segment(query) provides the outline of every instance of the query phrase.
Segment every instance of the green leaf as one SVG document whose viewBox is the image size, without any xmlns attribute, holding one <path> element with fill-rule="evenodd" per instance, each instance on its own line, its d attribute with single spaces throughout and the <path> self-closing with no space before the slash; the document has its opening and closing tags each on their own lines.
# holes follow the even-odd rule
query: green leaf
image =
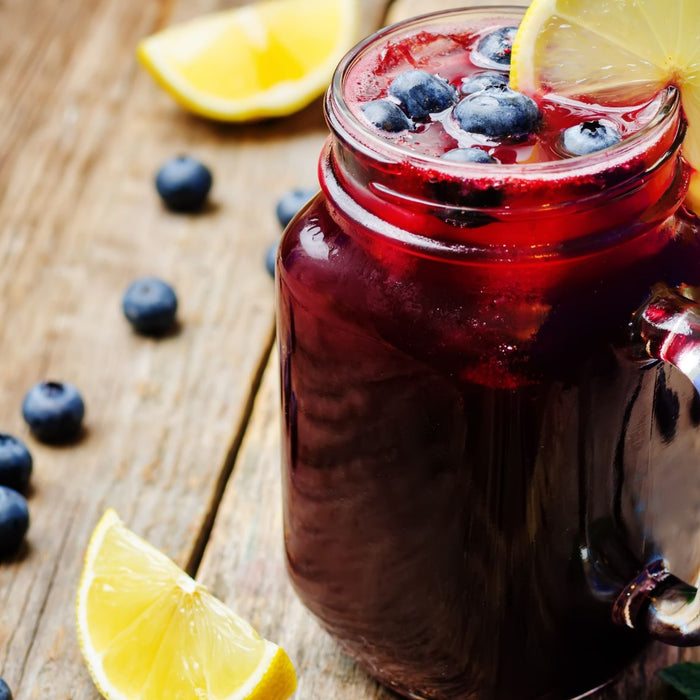
<svg viewBox="0 0 700 700">
<path fill-rule="evenodd" d="M 670 666 L 659 673 L 660 677 L 686 697 L 689 700 L 700 700 L 700 663 L 688 662 L 684 662 Z"/>
</svg>

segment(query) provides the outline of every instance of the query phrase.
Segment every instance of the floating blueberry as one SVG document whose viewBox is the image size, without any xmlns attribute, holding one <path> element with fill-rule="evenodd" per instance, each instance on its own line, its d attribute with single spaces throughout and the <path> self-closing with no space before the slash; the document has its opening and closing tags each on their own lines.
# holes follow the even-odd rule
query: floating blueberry
<svg viewBox="0 0 700 700">
<path fill-rule="evenodd" d="M 278 201 L 276 207 L 276 215 L 281 226 L 285 228 L 305 204 L 316 194 L 317 190 L 305 188 L 295 188 L 284 194 Z"/>
<path fill-rule="evenodd" d="M 385 99 L 379 99 L 367 103 L 363 105 L 362 110 L 365 117 L 372 125 L 384 131 L 391 132 L 399 132 L 413 129 L 414 125 L 397 104 Z"/>
<path fill-rule="evenodd" d="M 508 85 L 508 77 L 506 74 L 492 71 L 488 71 L 472 75 L 463 79 L 460 85 L 460 91 L 462 95 L 468 95 L 479 91 L 488 88 Z"/>
<path fill-rule="evenodd" d="M 504 86 L 485 89 L 467 96 L 454 108 L 453 115 L 463 130 L 496 138 L 507 138 L 516 139 L 521 138 L 534 131 L 540 120 L 540 113 L 536 103 L 529 97 Z"/>
<path fill-rule="evenodd" d="M 619 132 L 612 124 L 596 120 L 590 120 L 564 130 L 562 137 L 562 144 L 565 150 L 574 155 L 584 155 L 608 148 L 620 142 L 622 137 Z"/>
<path fill-rule="evenodd" d="M 411 118 L 415 120 L 426 120 L 430 114 L 440 112 L 452 106 L 457 100 L 456 90 L 445 79 L 425 71 L 416 69 L 407 71 L 400 74 L 390 83 L 388 90 L 389 94 L 399 101 L 404 112 Z"/>
<path fill-rule="evenodd" d="M 484 150 L 474 147 L 467 148 L 458 148 L 448 151 L 441 156 L 442 160 L 447 160 L 455 162 L 488 163 L 497 163 L 498 161 Z"/>
<path fill-rule="evenodd" d="M 265 255 L 265 266 L 267 271 L 269 275 L 273 278 L 275 277 L 275 269 L 276 259 L 278 247 L 278 242 L 274 242 L 268 246 Z"/>
<path fill-rule="evenodd" d="M 8 686 L 4 680 L 0 677 L 0 700 L 12 700 L 12 695 L 10 690 Z"/>
<path fill-rule="evenodd" d="M 165 333 L 174 327 L 178 303 L 176 294 L 169 284 L 155 277 L 143 277 L 132 282 L 123 295 L 122 304 L 123 313 L 134 329 L 139 333 L 146 335 L 159 335 Z"/>
<path fill-rule="evenodd" d="M 18 491 L 23 491 L 27 488 L 32 470 L 33 464 L 32 456 L 24 442 L 9 434 L 0 433 L 0 484 Z"/>
<path fill-rule="evenodd" d="M 518 27 L 512 26 L 500 28 L 493 32 L 486 35 L 479 41 L 476 51 L 477 56 L 499 65 L 508 66 L 511 61 L 512 46 Z"/>
<path fill-rule="evenodd" d="M 0 486 L 0 558 L 13 553 L 18 549 L 29 527 L 29 513 L 26 500 L 20 493 L 8 487 Z M 0 699 L 3 697 L 1 693 L 2 687 L 0 685 Z"/>
<path fill-rule="evenodd" d="M 22 406 L 22 415 L 36 438 L 44 442 L 52 443 L 72 440 L 79 434 L 85 411 L 83 399 L 75 386 L 67 382 L 48 381 L 35 384 L 25 396 Z"/>
<path fill-rule="evenodd" d="M 165 162 L 156 175 L 155 182 L 156 188 L 166 207 L 174 211 L 183 212 L 189 212 L 198 210 L 202 208 L 206 200 L 212 185 L 213 178 L 210 170 L 198 160 L 189 156 L 181 155 Z"/>
</svg>

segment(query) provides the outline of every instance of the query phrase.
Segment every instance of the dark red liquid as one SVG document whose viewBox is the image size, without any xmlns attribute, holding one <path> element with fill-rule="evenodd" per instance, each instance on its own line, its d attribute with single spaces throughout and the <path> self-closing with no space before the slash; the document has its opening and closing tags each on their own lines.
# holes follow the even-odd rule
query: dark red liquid
<svg viewBox="0 0 700 700">
<path fill-rule="evenodd" d="M 620 670 L 644 646 L 645 638 L 611 623 L 611 602 L 649 557 L 663 546 L 658 515 L 649 516 L 649 485 L 683 461 L 689 435 L 700 421 L 692 386 L 674 370 L 640 363 L 627 348 L 629 321 L 656 282 L 700 284 L 700 251 L 693 226 L 673 215 L 682 200 L 685 173 L 676 158 L 642 176 L 671 144 L 666 138 L 618 167 L 592 169 L 590 176 L 546 180 L 463 183 L 451 173 L 403 162 L 380 162 L 348 148 L 336 137 L 321 161 L 322 194 L 290 225 L 281 244 L 277 278 L 284 434 L 285 540 L 290 576 L 302 600 L 346 650 L 382 681 L 410 697 L 485 700 L 567 699 L 599 686 Z M 381 96 L 388 73 L 380 73 L 375 84 L 363 80 L 363 97 Z M 595 201 L 579 201 L 586 191 Z"/>
</svg>

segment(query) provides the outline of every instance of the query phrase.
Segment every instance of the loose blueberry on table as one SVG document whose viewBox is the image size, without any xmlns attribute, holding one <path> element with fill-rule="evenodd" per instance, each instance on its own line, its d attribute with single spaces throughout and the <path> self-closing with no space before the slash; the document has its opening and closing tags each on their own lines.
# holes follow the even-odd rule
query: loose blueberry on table
<svg viewBox="0 0 700 700">
<path fill-rule="evenodd" d="M 24 538 L 29 526 L 29 513 L 26 499 L 19 493 L 13 489 L 0 485 L 0 557 L 8 556 L 16 552 Z"/>
<path fill-rule="evenodd" d="M 144 335 L 161 335 L 171 330 L 175 325 L 178 302 L 174 289 L 167 282 L 155 277 L 143 277 L 132 282 L 123 294 L 122 305 L 123 313 L 134 329 Z"/>
<path fill-rule="evenodd" d="M 502 138 L 517 139 L 526 136 L 534 131 L 541 117 L 536 102 L 529 97 L 514 91 L 507 87 L 503 86 L 483 89 L 464 98 L 453 110 L 454 117 L 464 131 L 483 135 L 494 138 Z"/>
<path fill-rule="evenodd" d="M 0 677 L 0 700 L 12 700 L 12 694 L 8 686 L 4 680 Z"/>
<path fill-rule="evenodd" d="M 431 115 L 445 110 L 452 106 L 457 100 L 457 93 L 454 87 L 442 78 L 423 70 L 415 69 L 400 73 L 390 84 L 388 90 L 389 94 L 396 99 L 407 116 L 413 120 L 420 121 L 425 120 Z"/>
<path fill-rule="evenodd" d="M 156 174 L 155 182 L 156 188 L 166 207 L 172 211 L 181 212 L 193 212 L 201 209 L 206 201 L 212 185 L 213 179 L 211 172 L 205 165 L 196 159 L 186 155 L 182 155 L 166 161 Z"/>
<path fill-rule="evenodd" d="M 29 482 L 33 466 L 32 456 L 24 442 L 9 434 L 0 433 L 0 485 L 8 487 L 18 491 L 25 491 Z"/>
<path fill-rule="evenodd" d="M 317 190 L 306 188 L 294 188 L 283 195 L 278 201 L 276 205 L 276 216 L 282 228 L 285 228 L 306 203 L 316 194 Z"/>
<path fill-rule="evenodd" d="M 503 27 L 483 37 L 479 42 L 476 49 L 476 53 L 477 61 L 479 57 L 488 61 L 504 67 L 508 67 L 511 61 L 512 45 L 517 31 L 517 27 L 511 26 Z"/>
<path fill-rule="evenodd" d="M 562 137 L 562 144 L 565 150 L 574 155 L 584 155 L 608 148 L 620 142 L 621 136 L 618 130 L 612 125 L 599 120 L 590 120 L 571 127 L 565 130 Z"/>
<path fill-rule="evenodd" d="M 55 381 L 46 381 L 35 384 L 25 395 L 22 406 L 22 414 L 30 429 L 38 440 L 49 443 L 67 442 L 77 437 L 80 431 L 85 411 L 84 401 L 76 387 L 70 383 Z"/>
</svg>

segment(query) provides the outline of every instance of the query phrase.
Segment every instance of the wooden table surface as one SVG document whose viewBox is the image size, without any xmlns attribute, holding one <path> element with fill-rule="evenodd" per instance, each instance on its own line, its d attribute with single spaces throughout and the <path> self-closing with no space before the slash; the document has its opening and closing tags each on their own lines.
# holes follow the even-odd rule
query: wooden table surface
<svg viewBox="0 0 700 700">
<path fill-rule="evenodd" d="M 278 395 L 274 332 L 274 292 L 263 262 L 266 247 L 281 234 L 273 211 L 277 198 L 293 186 L 316 186 L 316 160 L 326 132 L 319 100 L 296 116 L 257 125 L 223 126 L 197 119 L 182 112 L 135 63 L 136 41 L 165 25 L 237 3 L 217 0 L 0 0 L 0 429 L 27 440 L 36 465 L 29 500 L 31 523 L 26 544 L 16 557 L 0 564 L 0 671 L 18 700 L 99 698 L 80 657 L 74 622 L 74 600 L 88 537 L 105 508 L 114 507 L 130 527 L 172 557 L 267 636 L 286 647 L 299 674 L 298 700 L 387 700 L 396 697 L 373 682 L 337 649 L 295 598 L 284 572 L 280 506 Z M 31 438 L 19 414 L 22 397 L 31 384 L 44 378 L 71 381 L 82 390 L 87 406 L 86 433 L 78 443 L 49 448 Z M 156 341 L 133 335 L 121 314 L 121 294 L 132 278 L 147 274 L 160 276 L 174 284 L 180 299 L 179 332 Z M 160 204 L 152 184 L 153 174 L 164 159 L 186 151 L 209 164 L 216 177 L 210 207 L 197 216 L 170 215 Z M 596 699 L 651 698 L 656 669 L 678 658 L 678 652 L 653 645 L 648 655 Z M 385 16 L 389 0 L 364 0 L 364 34 L 388 21 L 458 2 L 396 0 Z"/>
</svg>

